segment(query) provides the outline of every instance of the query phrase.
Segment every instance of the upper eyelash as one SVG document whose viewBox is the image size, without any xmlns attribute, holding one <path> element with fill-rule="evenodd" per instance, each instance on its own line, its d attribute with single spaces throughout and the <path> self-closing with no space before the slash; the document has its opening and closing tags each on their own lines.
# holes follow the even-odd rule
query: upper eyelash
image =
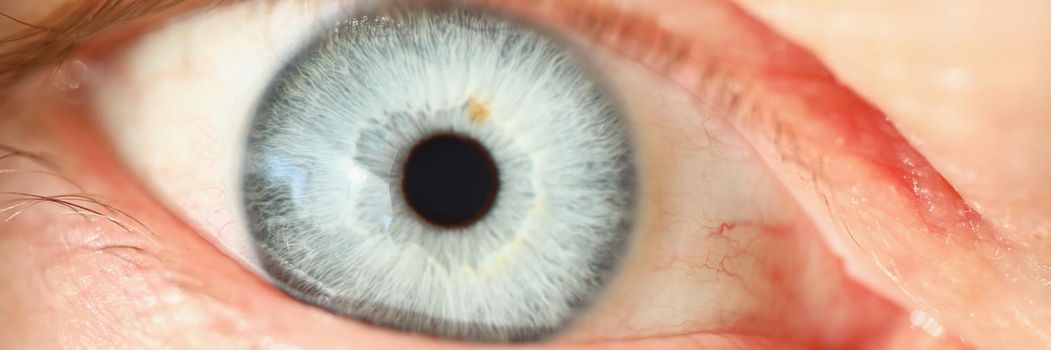
<svg viewBox="0 0 1051 350">
<path fill-rule="evenodd" d="M 0 10 L 0 16 L 26 27 L 0 38 L 0 88 L 7 87 L 44 66 L 63 62 L 84 38 L 89 37 L 115 24 L 121 23 L 169 8 L 185 0 L 136 0 L 131 2 L 119 0 L 104 0 L 100 3 L 92 1 L 79 2 L 53 12 L 50 16 L 37 23 L 19 19 Z"/>
<path fill-rule="evenodd" d="M 572 2 L 562 2 L 551 0 L 520 0 L 515 5 L 535 6 L 554 5 L 557 10 L 547 12 L 550 17 L 558 16 L 566 20 L 571 30 L 607 47 L 662 74 L 667 74 L 686 64 L 699 73 L 703 85 L 689 89 L 694 92 L 701 91 L 717 94 L 713 96 L 703 96 L 705 101 L 720 106 L 737 106 L 743 100 L 741 90 L 724 88 L 725 84 L 711 83 L 728 75 L 717 60 L 699 58 L 692 55 L 705 52 L 689 41 L 662 26 L 650 16 L 635 14 L 628 10 L 591 0 Z M 113 4 L 119 0 L 104 0 L 103 6 L 82 5 L 71 12 L 100 16 L 90 21 L 76 21 L 74 16 L 61 17 L 67 21 L 79 23 L 44 26 L 37 25 L 5 38 L 0 38 L 0 45 L 23 42 L 43 33 L 57 35 L 87 36 L 98 32 L 112 24 L 137 18 L 166 9 L 184 0 L 159 0 L 152 4 L 146 5 L 149 0 L 140 0 L 122 7 Z M 9 57 L 7 53 L 0 54 L 0 90 L 9 77 L 15 79 L 15 74 L 27 74 L 32 68 L 49 62 L 41 61 L 33 63 L 25 60 L 9 64 L 4 61 Z M 489 4 L 498 9 L 508 7 L 507 0 L 471 0 L 470 3 Z M 55 198 L 41 196 L 34 199 L 52 201 L 75 209 L 77 204 Z M 118 212 L 117 216 L 128 216 L 124 212 L 95 199 L 87 197 L 107 210 Z M 57 28 L 69 27 L 74 29 L 88 26 L 94 24 L 93 31 L 69 31 L 60 33 Z M 61 60 L 67 59 L 71 50 L 76 49 L 75 45 L 62 46 Z M 128 229 L 132 226 L 120 224 L 114 216 L 106 219 Z M 148 231 L 152 232 L 139 221 L 129 217 L 137 225 Z M 212 4 L 221 4 L 232 0 L 208 0 Z M 18 48 L 26 48 L 32 45 L 24 44 Z M 21 68 L 12 71 L 8 69 L 15 66 Z M 41 161 L 46 158 L 34 157 Z"/>
</svg>

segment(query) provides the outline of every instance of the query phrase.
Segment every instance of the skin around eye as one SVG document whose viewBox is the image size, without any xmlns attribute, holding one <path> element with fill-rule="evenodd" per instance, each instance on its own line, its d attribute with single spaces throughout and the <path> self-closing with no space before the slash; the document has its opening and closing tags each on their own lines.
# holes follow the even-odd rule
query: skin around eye
<svg viewBox="0 0 1051 350">
<path fill-rule="evenodd" d="M 1051 58 L 1051 3 L 1044 1 L 1019 1 L 997 5 L 975 1 L 921 1 L 873 7 L 854 1 L 821 4 L 792 1 L 742 1 L 743 5 L 792 38 L 814 51 L 841 79 L 852 84 L 863 97 L 875 104 L 945 179 L 945 183 L 962 203 L 956 206 L 974 215 L 966 224 L 952 225 L 952 218 L 943 214 L 926 222 L 951 223 L 920 228 L 861 228 L 870 224 L 852 226 L 852 244 L 860 244 L 864 254 L 900 284 L 907 295 L 903 302 L 923 306 L 954 329 L 961 329 L 965 339 L 978 348 L 1047 348 L 1051 341 L 1051 317 L 1048 313 L 1047 280 L 1051 198 L 1051 164 L 1045 160 L 1051 146 L 1046 135 L 1051 125 L 1051 72 L 1047 63 Z M 910 248 L 892 244 L 885 249 L 883 242 L 902 242 Z M 954 269 L 965 266 L 970 273 L 961 274 Z"/>
<path fill-rule="evenodd" d="M 252 286 L 258 286 L 261 284 L 250 278 L 245 278 L 243 274 L 239 274 L 236 268 L 227 263 L 224 264 L 222 259 L 215 259 L 216 253 L 208 250 L 208 246 L 198 240 L 188 239 L 192 242 L 184 242 L 181 244 L 177 244 L 170 240 L 166 241 L 169 252 L 182 252 L 191 251 L 208 252 L 213 259 L 207 259 L 203 254 L 194 261 L 206 265 L 218 271 L 202 271 L 200 267 L 194 268 L 185 264 L 178 264 L 170 262 L 166 264 L 148 266 L 162 266 L 171 270 L 180 270 L 184 275 L 193 276 L 200 280 L 196 283 L 188 283 L 181 286 L 181 289 L 189 289 L 193 286 L 208 292 L 221 302 L 210 304 L 206 302 L 200 303 L 221 309 L 221 306 L 225 306 L 235 304 L 239 306 L 238 312 L 244 311 L 245 314 L 249 314 L 246 310 L 252 309 L 251 305 L 255 306 L 257 310 L 262 309 L 271 309 L 270 312 L 277 311 L 286 312 L 292 309 L 299 310 L 292 303 L 282 304 L 282 307 L 276 308 L 266 302 L 248 301 L 240 303 L 233 303 L 232 300 L 236 300 L 237 293 L 232 291 L 235 287 L 246 288 Z M 109 177 L 104 181 L 97 179 L 90 181 L 83 181 L 95 190 L 108 193 L 119 193 L 117 187 L 128 187 L 135 188 L 133 184 L 140 180 L 133 180 L 130 178 L 113 175 L 120 172 L 119 168 L 115 166 L 112 159 L 106 157 L 95 152 L 90 157 L 82 155 L 77 157 L 93 160 L 92 163 L 81 159 L 79 167 L 73 166 L 77 170 L 91 170 L 78 172 L 83 178 L 100 177 L 102 176 Z M 137 197 L 131 194 L 126 194 L 121 207 L 135 207 L 154 208 L 152 209 L 141 209 L 136 211 L 137 217 L 143 218 L 153 225 L 149 227 L 160 228 L 161 233 L 181 233 L 185 236 L 192 237 L 194 234 L 184 226 L 177 223 L 177 221 L 170 217 L 166 217 L 159 204 L 148 200 L 143 200 L 141 196 Z M 751 213 L 745 216 L 753 220 L 744 219 L 739 222 L 731 220 L 715 220 L 727 225 L 719 225 L 709 229 L 705 228 L 701 230 L 692 229 L 682 230 L 684 237 L 688 236 L 688 233 L 705 232 L 714 233 L 711 240 L 705 242 L 716 244 L 724 237 L 723 234 L 729 234 L 729 239 L 723 242 L 744 242 L 748 235 L 741 233 L 747 230 L 743 223 L 747 223 L 751 224 L 757 222 L 768 223 L 777 221 L 766 215 L 770 212 L 760 212 L 764 214 L 755 213 Z M 682 141 L 670 144 L 666 143 L 662 146 L 657 148 L 663 151 L 668 151 L 669 156 L 663 160 L 651 160 L 655 162 L 662 161 L 669 162 L 673 160 L 689 159 L 698 155 L 690 152 L 675 153 L 674 150 L 681 149 L 690 149 L 691 143 L 697 150 L 697 140 L 705 140 L 704 136 L 698 136 L 702 133 L 696 129 L 684 129 L 687 130 L 694 130 L 683 137 Z M 688 251 L 681 251 L 681 253 L 687 253 L 679 255 L 684 259 L 671 259 L 671 263 L 667 265 L 674 271 L 681 270 L 686 273 L 682 275 L 689 275 L 689 272 L 694 272 L 701 271 L 712 266 L 725 269 L 721 272 L 737 273 L 741 270 L 735 270 L 733 262 L 729 265 L 725 265 L 721 264 L 725 262 L 718 259 L 710 265 L 706 265 L 709 261 L 701 260 L 693 260 L 694 265 L 692 271 L 682 263 L 691 263 L 691 258 Z M 37 148 L 44 149 L 49 149 L 59 153 L 72 152 L 73 149 L 79 149 L 82 147 L 70 148 L 70 145 L 88 146 L 92 149 L 106 149 L 105 145 L 96 140 L 92 143 L 83 141 L 84 135 L 78 137 L 67 137 L 67 140 L 61 142 L 53 141 L 40 141 L 36 142 Z M 67 136 L 79 134 L 69 131 L 72 126 L 81 127 L 86 126 L 82 124 L 72 124 L 68 123 L 63 127 L 57 127 L 61 123 L 53 122 L 48 128 L 41 128 L 49 131 L 47 135 L 63 135 Z M 658 112 L 666 112 L 670 115 L 674 114 L 672 110 L 663 110 L 656 107 L 662 105 L 666 107 L 672 99 L 667 96 L 659 96 L 654 98 L 655 102 L 642 109 L 647 110 L 651 113 Z M 790 245 L 781 245 L 775 244 L 768 246 L 769 250 L 757 250 L 750 248 L 737 251 L 742 252 L 750 252 L 755 255 L 765 251 L 782 253 L 786 251 L 785 247 L 790 247 Z M 784 213 L 793 211 L 789 209 L 779 208 L 773 208 L 772 212 L 780 212 L 781 215 L 786 215 L 785 221 L 793 221 L 798 219 L 803 222 L 801 213 L 786 214 Z M 684 192 L 681 190 L 666 190 L 670 196 L 680 196 L 686 198 L 696 195 L 716 193 L 710 187 L 707 193 L 698 193 Z M 675 130 L 683 131 L 679 128 L 675 128 L 678 124 L 672 122 L 677 119 L 670 118 L 666 119 L 660 119 L 662 123 L 668 124 L 667 129 L 661 129 L 667 131 L 659 135 L 673 135 Z M 309 312 L 301 313 L 289 313 L 297 315 L 299 320 L 306 319 L 316 320 L 319 324 L 326 325 L 331 325 L 331 319 L 316 316 L 313 318 L 303 316 Z M 241 276 L 225 283 L 215 282 L 205 277 L 210 276 L 217 279 L 223 274 L 217 272 L 223 272 L 228 275 L 233 276 Z M 733 157 L 726 154 L 734 155 L 734 152 L 726 152 L 728 148 L 718 148 L 722 152 L 714 157 L 705 160 L 725 160 Z M 24 140 L 26 134 L 16 132 L 11 136 L 10 140 L 17 140 L 21 143 L 28 144 L 34 144 Z M 260 327 L 258 323 L 247 323 L 251 326 L 246 326 L 242 319 L 241 323 L 235 322 L 230 322 L 237 325 L 236 329 L 253 329 L 253 327 Z M 757 188 L 758 181 L 754 181 L 740 187 L 726 186 L 736 188 Z M 749 234 L 753 234 L 757 232 L 774 232 L 780 230 L 756 229 L 751 229 Z M 305 341 L 306 337 L 302 336 L 298 338 L 294 337 L 285 337 L 277 336 L 278 339 L 286 340 L 295 338 L 298 341 Z M 724 139 L 707 139 L 710 141 L 714 140 L 719 142 L 712 143 L 723 144 L 732 143 L 732 141 Z M 683 246 L 682 242 L 677 242 L 669 240 L 663 243 L 670 246 L 678 245 Z M 692 102 L 687 98 L 685 103 L 680 101 L 684 110 L 690 110 L 685 106 L 691 106 Z M 689 212 L 689 206 L 674 208 L 679 212 L 684 213 Z M 230 288 L 227 292 L 223 293 L 218 291 L 218 285 L 221 285 Z M 269 293 L 265 292 L 258 293 L 264 297 L 274 297 L 275 295 L 272 290 Z M 643 80 L 638 78 L 644 75 L 640 74 L 632 77 L 631 82 L 636 83 Z M 212 315 L 223 313 L 218 310 L 209 309 L 206 313 Z M 665 298 L 661 301 L 666 305 L 675 303 L 675 301 Z M 101 169 L 92 169 L 91 166 L 97 166 L 100 164 L 109 164 L 109 167 L 101 167 Z M 753 290 L 741 290 L 746 294 L 761 295 Z M 335 327 L 331 328 L 324 328 L 324 326 L 319 326 L 315 331 L 322 331 L 326 329 L 335 331 Z M 692 173 L 694 177 L 698 172 L 684 171 L 677 176 L 688 176 L 684 174 Z M 639 309 L 659 309 L 659 307 L 640 306 Z M 668 312 L 663 315 L 653 317 L 653 319 L 664 318 L 668 318 Z M 633 92 L 645 95 L 645 89 L 638 89 Z M 727 244 L 725 249 L 730 249 L 732 253 L 734 244 Z M 667 185 L 667 188 L 681 188 L 690 186 L 677 186 Z M 689 118 L 690 112 L 680 120 L 695 120 Z M 705 164 L 705 166 L 719 168 L 718 166 L 711 163 Z M 762 171 L 759 169 L 743 167 L 750 171 Z M 785 289 L 775 289 L 773 294 L 785 291 Z M 707 150 L 715 147 L 709 144 L 705 144 Z M 403 344 L 416 344 L 411 342 L 411 340 L 406 340 Z M 236 320 L 240 317 L 229 317 L 230 321 Z M 766 216 L 759 220 L 754 220 L 755 217 Z M 121 183 L 126 184 L 123 186 L 115 185 L 114 183 Z M 174 254 L 177 257 L 187 257 L 184 255 Z M 696 296 L 696 294 L 682 293 L 685 295 Z M 229 282 L 239 282 L 244 284 L 239 285 Z M 47 146 L 48 142 L 55 142 L 51 146 Z M 200 281 L 211 281 L 202 285 Z M 41 114 L 48 114 L 41 112 L 39 109 L 35 111 Z M 65 132 L 55 131 L 64 128 Z M 748 157 L 737 155 L 741 158 L 748 159 Z M 802 236 L 790 236 L 796 239 Z M 659 258 L 651 258 L 655 261 L 659 261 Z M 660 331 L 657 333 L 669 331 L 667 329 Z M 291 329 L 292 324 L 285 324 Z M 727 254 L 726 256 L 732 256 L 738 254 Z M 742 262 L 744 259 L 732 260 Z M 653 266 L 666 266 L 664 265 L 654 264 Z M 4 128 L 11 131 L 15 128 Z M 77 162 L 70 160 L 71 165 Z M 278 343 L 282 340 L 271 340 Z M 658 136 L 653 136 L 654 139 L 661 138 Z M 768 242 L 766 238 L 759 240 Z M 770 260 L 771 263 L 779 261 L 776 260 Z M 180 312 L 187 310 L 179 308 Z M 596 316 L 596 320 L 603 318 Z M 55 144 L 66 145 L 61 147 Z M 624 319 L 631 319 L 631 317 L 625 317 Z M 815 241 L 813 246 L 818 246 Z M 674 183 L 674 181 L 668 181 L 668 183 Z M 660 240 L 654 240 L 654 242 L 660 242 Z M 791 300 L 795 303 L 799 300 Z M 271 326 L 268 330 L 274 330 Z M 321 343 L 309 343 L 319 345 Z M 779 207 L 775 205 L 770 205 L 773 207 Z M 803 229 L 814 229 L 812 227 Z M 784 321 L 784 319 L 780 319 L 777 321 Z M 700 338 L 689 338 L 695 340 Z M 686 247 L 693 247 L 687 244 Z M 717 163 L 725 165 L 727 163 Z M 726 203 L 721 203 L 721 205 L 726 205 Z M 821 256 L 821 252 L 816 256 Z M 741 254 L 745 256 L 751 254 Z M 726 270 L 727 266 L 731 270 Z M 610 330 L 616 328 L 606 328 Z M 661 144 L 659 141 L 654 143 Z M 640 105 L 646 105 L 641 102 Z M 704 129 L 710 131 L 713 129 Z M 801 243 L 806 241 L 797 241 Z M 754 322 L 754 319 L 748 321 Z M 636 343 L 635 346 L 641 346 Z M 670 209 L 665 207 L 664 210 Z M 752 246 L 751 242 L 748 246 Z M 872 316 L 871 312 L 868 316 Z M 696 110 L 696 107 L 691 110 Z M 661 188 L 656 186 L 650 186 L 654 187 Z M 640 297 L 645 299 L 645 296 Z M 671 321 L 676 323 L 676 320 Z M 683 84 L 688 86 L 690 84 Z M 775 193 L 777 191 L 770 191 Z M 205 235 L 208 233 L 201 233 Z M 768 301 L 772 300 L 762 299 Z M 390 340 L 391 338 L 384 338 Z M 271 307 L 263 306 L 266 305 Z M 46 139 L 51 140 L 51 138 Z M 380 336 L 378 338 L 384 337 Z"/>
<path fill-rule="evenodd" d="M 1040 348 L 1047 343 L 1045 308 L 1030 307 L 1044 302 L 1045 277 L 1042 271 L 1044 250 L 1024 236 L 1039 237 L 1039 227 L 1025 227 L 1044 220 L 1045 216 L 1031 216 L 1027 204 L 1040 196 L 1025 195 L 1017 210 L 983 208 L 981 199 L 967 194 L 968 182 L 958 194 L 954 176 L 944 179 L 938 171 L 954 165 L 939 153 L 929 151 L 938 144 L 921 141 L 921 155 L 905 140 L 923 137 L 910 128 L 911 121 L 897 123 L 906 130 L 904 138 L 883 114 L 852 93 L 840 91 L 832 76 L 816 63 L 810 64 L 794 50 L 770 50 L 771 63 L 755 70 L 769 83 L 763 86 L 774 96 L 790 97 L 781 101 L 766 94 L 766 106 L 779 105 L 777 112 L 756 112 L 734 122 L 789 185 L 816 219 L 843 228 L 822 230 L 834 248 L 853 259 L 858 279 L 907 305 L 914 305 L 967 330 L 964 338 L 968 343 Z M 931 42 L 948 42 L 970 36 L 959 23 L 985 23 L 1021 33 L 1020 40 L 1005 47 L 1038 47 L 1047 30 L 1032 30 L 1042 26 L 1040 4 L 1030 3 L 996 9 L 1011 12 L 1038 4 L 1024 16 L 991 16 L 974 4 L 953 7 L 955 16 L 935 23 L 959 30 L 923 32 L 943 37 L 937 40 L 917 39 L 917 50 L 888 51 L 887 45 L 913 45 L 885 38 L 881 29 L 833 39 L 850 39 L 850 45 L 832 39 L 814 27 L 844 25 L 841 15 L 851 11 L 834 7 L 809 13 L 792 2 L 776 2 L 771 5 L 752 3 L 757 12 L 766 13 L 777 25 L 810 41 L 829 61 L 850 64 L 854 39 L 861 38 L 893 57 L 913 57 L 895 62 L 920 72 L 938 67 L 909 53 L 925 52 Z M 1035 55 L 1018 55 L 1016 68 L 1027 73 L 996 76 L 990 66 L 976 65 L 985 55 L 972 55 L 974 47 L 953 46 L 961 51 L 936 50 L 943 64 L 961 63 L 988 78 L 975 86 L 996 89 L 997 81 L 1017 79 L 1019 84 L 1004 92 L 1031 112 L 1046 110 L 1032 98 L 1048 80 L 1031 78 L 1030 72 L 1041 72 L 1047 68 L 1031 60 Z M 937 2 L 923 2 L 914 7 L 897 8 L 889 3 L 881 21 L 856 23 L 887 23 L 901 34 L 929 26 L 925 11 L 940 12 Z M 870 92 L 875 99 L 892 105 L 916 99 L 928 102 L 925 94 L 901 96 L 914 87 L 922 91 L 927 85 L 919 84 L 902 89 L 893 84 L 885 86 L 894 98 Z M 688 87 L 696 85 L 697 73 L 656 62 L 646 63 Z M 1009 181 L 997 184 L 1019 186 L 997 191 L 997 196 L 1022 191 L 1039 193 L 1042 186 Z M 840 72 L 849 79 L 857 74 L 892 74 L 867 65 Z M 1028 130 L 1042 130 L 1043 118 L 1030 119 L 1027 112 L 1015 115 Z M 957 84 L 936 87 L 931 93 L 952 96 L 963 93 Z M 1004 230 L 1002 213 L 1016 213 L 1019 226 Z M 1040 153 L 1027 148 L 1007 147 L 1023 159 Z M 968 138 L 967 144 L 999 152 L 1000 148 Z M 999 104 L 996 99 L 964 98 L 970 103 L 990 102 L 990 106 Z M 1023 178 L 1042 173 L 1037 161 L 1033 172 L 1014 172 Z M 945 126 L 936 130 L 953 136 L 955 126 Z M 1005 294 L 989 285 L 1012 285 Z M 667 16 L 665 23 L 676 23 L 675 16 Z M 626 55 L 643 58 L 640 54 L 625 50 Z M 975 108 L 962 115 L 979 112 L 985 108 Z M 927 38 L 931 36 L 910 35 L 905 38 Z M 988 165 L 974 169 L 999 169 Z M 979 39 L 978 46 L 992 44 Z M 776 62 L 795 62 L 783 67 Z M 1036 57 L 1046 52 L 1037 50 Z"/>
</svg>

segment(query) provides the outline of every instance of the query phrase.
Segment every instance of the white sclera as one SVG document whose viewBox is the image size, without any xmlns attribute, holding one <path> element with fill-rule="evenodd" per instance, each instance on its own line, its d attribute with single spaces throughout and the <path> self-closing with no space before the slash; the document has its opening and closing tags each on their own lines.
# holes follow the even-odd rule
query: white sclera
<svg viewBox="0 0 1051 350">
<path fill-rule="evenodd" d="M 737 276 L 750 284 L 740 284 L 705 265 L 708 259 L 741 252 L 737 242 L 753 239 L 758 229 L 742 225 L 725 235 L 699 235 L 697 230 L 730 222 L 755 222 L 773 225 L 795 225 L 800 219 L 790 208 L 781 185 L 768 176 L 769 169 L 757 160 L 749 144 L 720 117 L 727 107 L 690 94 L 661 74 L 608 51 L 589 50 L 626 101 L 635 123 L 643 192 L 642 220 L 648 223 L 635 239 L 633 252 L 601 301 L 570 331 L 572 339 L 605 339 L 612 335 L 631 338 L 690 333 L 736 320 L 746 313 L 745 323 L 754 325 L 755 310 L 769 310 L 770 300 L 783 300 L 789 295 L 758 293 L 747 286 L 767 286 L 762 264 L 792 262 L 801 257 L 795 245 L 787 246 L 780 236 L 761 236 L 735 265 Z M 142 37 L 105 68 L 88 67 L 99 80 L 85 83 L 96 116 L 127 168 L 173 211 L 229 256 L 265 278 L 243 221 L 237 179 L 245 132 L 260 94 L 277 71 L 308 42 L 311 35 L 340 15 L 342 10 L 367 1 L 333 0 L 324 8 L 311 1 L 251 1 L 219 6 L 168 24 Z M 688 30 L 720 29 L 729 16 L 717 10 L 698 23 L 695 12 L 677 16 Z M 813 263 L 807 276 L 836 276 L 822 263 Z M 718 90 L 730 78 L 703 83 Z"/>
<path fill-rule="evenodd" d="M 249 126 L 274 77 L 321 31 L 329 29 L 336 19 L 353 16 L 346 3 L 277 3 L 246 3 L 206 10 L 172 23 L 147 35 L 115 62 L 118 74 L 98 74 L 106 80 L 96 88 L 96 114 L 126 166 L 168 206 L 227 254 L 261 276 L 273 279 L 262 263 L 242 208 L 242 163 Z M 447 81 L 463 75 L 462 87 L 481 85 L 483 91 L 501 91 L 501 96 L 476 96 L 491 105 L 493 113 L 506 117 L 507 122 L 489 124 L 510 130 L 508 135 L 532 149 L 564 149 L 542 158 L 542 165 L 553 169 L 541 180 L 572 189 L 555 193 L 566 198 L 578 195 L 568 183 L 587 180 L 558 173 L 588 162 L 609 162 L 608 158 L 623 154 L 595 153 L 597 140 L 577 137 L 574 132 L 593 129 L 600 134 L 605 127 L 622 128 L 623 124 L 605 125 L 600 119 L 576 118 L 607 111 L 590 104 L 590 95 L 581 97 L 556 91 L 576 92 L 575 85 L 588 81 L 581 75 L 531 78 L 527 75 L 560 64 L 561 56 L 537 56 L 555 61 L 525 67 L 523 72 L 500 72 L 503 67 L 490 67 L 486 74 L 512 75 L 501 79 L 479 77 L 466 67 L 483 67 L 501 52 L 481 48 L 449 51 L 480 55 L 481 62 L 469 66 L 441 65 Z M 569 284 L 554 289 L 572 289 L 558 310 L 543 315 L 542 328 L 550 329 L 564 323 L 576 310 L 577 300 L 593 294 L 595 277 L 570 273 L 550 274 L 563 269 L 583 270 L 595 263 L 583 248 L 580 257 L 562 261 L 557 267 L 521 262 L 532 274 L 510 273 L 531 281 L 562 280 Z M 463 300 L 487 300 L 488 306 L 441 315 L 458 322 L 490 324 L 502 327 L 532 326 L 529 305 L 519 306 L 516 312 L 482 312 L 502 305 L 522 304 L 493 297 L 470 297 Z M 565 233 L 565 215 L 540 216 L 546 226 L 525 230 L 547 234 Z M 430 84 L 416 94 L 442 100 L 462 89 L 442 89 L 442 84 Z M 391 293 L 388 299 L 425 300 L 424 306 L 414 305 L 411 311 L 433 314 L 433 300 Z M 570 223 L 589 227 L 616 215 L 583 215 L 590 221 Z M 527 291 L 518 279 L 508 279 L 501 291 Z M 561 245 L 576 244 L 598 251 L 606 248 L 580 238 Z M 538 249 L 550 256 L 566 256 L 565 249 Z M 562 213 L 592 212 L 602 202 Z M 507 168 L 509 175 L 531 176 L 532 172 Z M 486 86 L 499 80 L 515 86 Z M 456 42 L 461 49 L 471 48 L 471 43 Z M 382 96 L 373 96 L 365 101 L 385 101 Z M 370 2 L 354 3 L 358 8 L 372 6 Z M 562 231 L 547 232 L 550 225 L 557 225 Z M 561 240 L 537 240 L 555 246 Z M 528 158 L 499 155 L 498 159 Z M 518 300 L 546 300 L 543 296 Z M 524 89 L 541 89 L 547 92 L 520 91 Z M 354 90 L 369 91 L 372 87 L 358 87 Z M 500 205 L 505 211 L 519 208 Z M 472 56 L 452 62 L 468 62 Z M 562 201 L 559 208 L 573 207 Z M 622 237 L 620 230 L 608 235 Z M 442 283 L 449 288 L 461 284 Z M 395 86 L 382 91 L 399 91 Z M 502 241 L 517 242 L 506 236 Z M 508 234 L 520 230 L 507 228 Z M 382 81 L 380 76 L 368 81 Z M 560 81 L 562 85 L 543 82 Z"/>
<path fill-rule="evenodd" d="M 94 84 L 94 112 L 127 167 L 167 205 L 227 254 L 251 269 L 260 270 L 250 236 L 246 231 L 241 210 L 238 177 L 247 129 L 259 97 L 275 74 L 320 30 L 340 16 L 351 3 L 332 1 L 255 1 L 213 8 L 171 23 L 148 34 L 116 60 L 112 70 L 102 69 L 94 75 L 100 81 Z"/>
</svg>

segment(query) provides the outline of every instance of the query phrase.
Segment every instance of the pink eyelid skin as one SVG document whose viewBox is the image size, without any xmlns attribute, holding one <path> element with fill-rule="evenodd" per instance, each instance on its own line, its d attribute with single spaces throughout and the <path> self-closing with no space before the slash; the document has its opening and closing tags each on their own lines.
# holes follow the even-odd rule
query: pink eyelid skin
<svg viewBox="0 0 1051 350">
<path fill-rule="evenodd" d="M 550 1 L 539 0 L 518 3 L 523 11 L 549 11 L 540 17 L 558 26 L 569 27 L 659 72 L 695 95 L 733 100 L 738 110 L 726 117 L 752 144 L 820 227 L 830 247 L 844 258 L 853 277 L 892 300 L 930 313 L 952 329 L 962 329 L 964 334 L 994 334 L 981 339 L 962 339 L 979 347 L 1011 343 L 1023 347 L 1046 343 L 1039 325 L 1051 324 L 1044 313 L 1005 309 L 999 304 L 1005 297 L 1046 306 L 1046 300 L 1032 300 L 1026 292 L 1040 289 L 1042 280 L 1020 276 L 1035 263 L 1006 253 L 1019 248 L 1001 237 L 908 142 L 884 114 L 841 84 L 812 54 L 772 33 L 763 25 L 744 16 L 733 18 L 704 18 L 705 6 L 697 3 L 694 10 L 678 1 L 651 2 L 654 13 L 663 6 L 680 11 L 663 13 L 655 20 L 622 21 L 624 30 L 651 33 L 626 37 L 637 40 L 633 45 L 609 44 L 625 39 L 615 30 L 594 30 L 598 21 L 614 21 L 625 14 L 613 12 L 580 18 L 561 16 Z M 724 73 L 739 81 L 760 83 L 723 86 L 730 90 L 712 91 L 704 80 L 712 76 Z M 692 23 L 714 20 L 731 29 L 721 33 L 690 29 Z M 1035 332 L 1018 333 L 1016 326 L 1032 324 Z M 576 6 L 587 7 L 602 1 L 581 1 Z M 1012 286 L 1016 288 L 992 288 L 988 286 Z"/>
<path fill-rule="evenodd" d="M 1020 248 L 1000 235 L 993 226 L 981 217 L 879 111 L 836 80 L 810 53 L 772 33 L 762 25 L 743 17 L 726 22 L 746 29 L 725 31 L 742 35 L 731 38 L 707 31 L 688 31 L 701 12 L 685 10 L 663 15 L 658 22 L 635 22 L 653 35 L 639 37 L 641 44 L 611 48 L 652 68 L 698 96 L 712 95 L 701 82 L 713 71 L 726 72 L 740 81 L 761 81 L 724 92 L 741 109 L 728 116 L 820 226 L 831 247 L 846 259 L 853 276 L 890 299 L 931 313 L 951 329 L 959 329 L 964 334 L 985 334 L 982 339 L 963 339 L 981 348 L 1010 343 L 1023 348 L 1047 343 L 1044 329 L 1051 321 L 1046 314 L 1036 311 L 1012 310 L 999 304 L 1006 299 L 1020 300 L 1041 311 L 1051 307 L 1046 299 L 1033 300 L 1028 292 L 1042 289 L 1043 280 L 1023 275 L 1039 263 L 1006 253 Z M 597 16 L 585 19 L 549 17 L 553 21 L 588 34 L 600 43 L 619 40 L 615 34 L 588 30 L 591 23 L 616 16 Z M 640 47 L 664 47 L 673 56 L 657 55 Z M 653 8 L 677 6 L 677 1 L 656 1 Z M 1034 331 L 1018 333 L 1018 325 L 1030 325 Z M 729 50 L 690 50 L 708 45 Z M 721 66 L 705 66 L 706 62 L 730 62 Z M 726 40 L 734 41 L 733 46 L 719 45 Z M 545 9 L 523 4 L 522 8 Z M 593 2 L 584 1 L 578 4 L 583 7 Z"/>
<path fill-rule="evenodd" d="M 900 302 L 930 309 L 921 296 L 938 293 L 908 284 L 908 255 L 928 251 L 939 254 L 966 254 L 936 244 L 943 240 L 954 245 L 1000 244 L 981 219 L 877 111 L 838 83 L 814 58 L 723 2 L 705 2 L 697 8 L 651 18 L 610 7 L 599 1 L 515 1 L 491 0 L 486 2 L 583 35 L 662 74 L 705 101 L 721 100 L 738 108 L 726 117 L 746 136 L 824 230 L 826 237 L 841 256 L 866 257 L 873 261 L 847 261 L 849 270 L 867 285 Z M 244 299 L 238 307 L 262 314 L 281 315 L 271 326 L 288 331 L 297 324 L 289 319 L 310 320 L 318 333 L 340 334 L 365 346 L 417 347 L 425 344 L 434 348 L 454 347 L 351 324 L 294 303 L 273 307 L 259 298 Z M 699 334 L 595 346 L 602 348 L 789 348 L 761 338 Z M 201 288 L 218 290 L 218 285 L 259 286 L 260 294 L 284 298 L 240 271 L 238 267 L 214 254 L 201 262 L 211 261 L 212 272 L 193 267 L 200 275 L 236 276 Z M 52 126 L 59 135 L 68 136 L 68 144 L 83 149 L 107 149 L 98 138 L 83 135 L 94 127 L 81 120 Z M 159 210 L 143 210 L 146 221 L 188 232 L 179 220 Z M 103 166 L 90 169 L 113 188 L 114 183 L 136 183 L 114 167 Z M 706 21 L 733 26 L 734 38 L 703 30 L 690 30 L 694 23 Z M 82 164 L 117 164 L 106 152 L 97 151 L 83 156 Z M 637 11 L 661 13 L 661 7 L 691 8 L 680 1 L 657 1 Z M 901 227 L 872 230 L 873 223 L 890 221 Z M 723 84 L 699 83 L 713 77 L 734 77 Z M 180 245 L 206 250 L 204 241 L 191 240 Z M 219 299 L 238 300 L 237 292 L 217 292 Z M 159 208 L 155 202 L 129 194 L 128 202 L 140 201 Z M 883 256 L 894 256 L 894 266 L 887 266 Z M 905 237 L 906 233 L 929 235 L 919 239 Z M 323 345 L 315 340 L 299 339 L 304 344 Z M 144 192 L 133 185 L 129 193 Z M 921 245 L 915 248 L 905 247 L 905 242 Z M 989 279 L 998 281 L 1001 275 L 990 274 Z M 853 235 L 846 237 L 838 233 L 845 230 Z"/>
</svg>

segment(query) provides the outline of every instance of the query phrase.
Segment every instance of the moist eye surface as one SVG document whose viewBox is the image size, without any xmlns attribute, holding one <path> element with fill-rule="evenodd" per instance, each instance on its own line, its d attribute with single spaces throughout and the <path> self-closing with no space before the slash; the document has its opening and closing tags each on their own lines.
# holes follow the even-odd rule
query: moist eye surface
<svg viewBox="0 0 1051 350">
<path fill-rule="evenodd" d="M 248 225 L 265 269 L 289 295 L 333 312 L 384 327 L 461 340 L 496 342 L 541 340 L 557 334 L 591 303 L 613 274 L 629 240 L 636 213 L 636 172 L 627 123 L 613 95 L 593 77 L 582 59 L 557 40 L 536 29 L 493 13 L 453 5 L 389 9 L 346 21 L 322 34 L 273 80 L 254 117 L 243 163 L 243 199 Z"/>
</svg>

